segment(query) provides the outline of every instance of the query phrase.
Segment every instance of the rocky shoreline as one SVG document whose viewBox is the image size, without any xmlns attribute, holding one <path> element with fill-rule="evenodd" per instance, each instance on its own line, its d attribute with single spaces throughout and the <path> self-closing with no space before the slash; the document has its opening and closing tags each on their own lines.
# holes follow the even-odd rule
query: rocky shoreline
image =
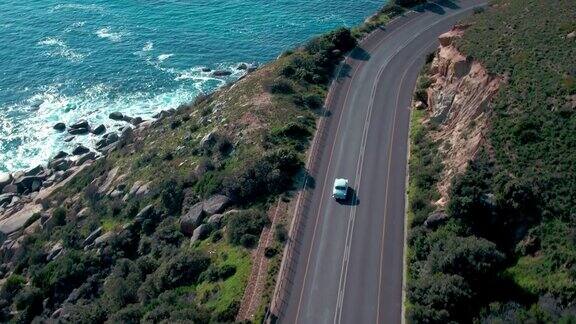
<svg viewBox="0 0 576 324">
<path fill-rule="evenodd" d="M 79 143 L 71 152 L 59 151 L 46 165 L 40 165 L 26 170 L 9 173 L 0 173 L 0 235 L 4 238 L 16 232 L 26 225 L 34 215 L 42 210 L 42 206 L 47 204 L 44 200 L 56 189 L 60 187 L 85 167 L 89 166 L 95 161 L 104 157 L 118 147 L 131 140 L 135 132 L 139 132 L 145 128 L 175 113 L 175 108 L 161 112 L 153 116 L 154 120 L 144 120 L 140 117 L 130 117 L 118 112 L 110 114 L 109 119 L 123 121 L 129 124 L 123 127 L 117 132 L 111 132 L 105 133 L 105 125 L 100 125 L 94 128 L 85 120 L 81 120 L 69 126 L 59 122 L 53 127 L 58 131 L 67 131 L 72 135 L 76 136 L 90 133 L 102 135 L 95 145 L 93 150 Z"/>
<path fill-rule="evenodd" d="M 36 196 L 44 190 L 62 182 L 78 171 L 81 166 L 89 164 L 114 150 L 118 144 L 130 138 L 134 130 L 146 127 L 157 121 L 176 113 L 176 109 L 167 109 L 152 116 L 153 120 L 145 120 L 140 117 L 132 117 L 119 112 L 113 112 L 108 116 L 111 120 L 128 123 L 117 131 L 106 132 L 108 128 L 103 124 L 93 127 L 88 121 L 81 119 L 67 126 L 64 122 L 59 122 L 53 125 L 53 129 L 58 132 L 67 132 L 70 136 L 63 140 L 67 142 L 73 141 L 76 137 L 91 134 L 102 137 L 94 144 L 94 150 L 79 144 L 70 152 L 59 151 L 46 165 L 39 165 L 27 170 L 10 173 L 0 173 L 0 232 L 3 232 L 1 226 L 2 221 L 18 211 L 26 204 L 35 200 Z M 258 68 L 256 64 L 241 63 L 235 69 L 239 71 L 243 71 L 247 74 L 253 72 Z M 226 70 L 213 70 L 205 68 L 204 72 L 210 72 L 215 76 L 228 76 L 234 72 Z"/>
</svg>

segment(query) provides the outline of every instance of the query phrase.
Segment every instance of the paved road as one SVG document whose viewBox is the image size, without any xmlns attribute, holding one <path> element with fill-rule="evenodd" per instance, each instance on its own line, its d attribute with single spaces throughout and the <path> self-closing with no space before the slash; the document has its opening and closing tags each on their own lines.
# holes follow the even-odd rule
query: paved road
<svg viewBox="0 0 576 324">
<path fill-rule="evenodd" d="M 424 62 L 424 56 L 438 46 L 437 36 L 446 31 L 485 0 L 464 0 L 456 3 L 444 1 L 398 19 L 382 30 L 375 33 L 361 45 L 362 49 L 351 53 L 331 94 L 333 97 L 328 108 L 331 113 L 326 120 L 326 139 L 321 142 L 318 162 L 320 167 L 311 171 L 315 181 L 311 200 L 304 216 L 304 227 L 297 238 L 299 247 L 286 305 L 280 315 L 280 323 L 400 323 L 402 316 L 402 292 L 406 162 L 411 97 L 418 74 Z M 335 177 L 347 177 L 357 196 L 347 204 L 340 204 L 331 199 L 331 186 Z"/>
</svg>

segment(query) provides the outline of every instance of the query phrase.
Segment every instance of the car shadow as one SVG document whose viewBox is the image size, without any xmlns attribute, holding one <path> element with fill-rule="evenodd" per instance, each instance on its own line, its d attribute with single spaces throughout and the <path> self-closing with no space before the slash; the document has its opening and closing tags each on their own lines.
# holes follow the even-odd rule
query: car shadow
<svg viewBox="0 0 576 324">
<path fill-rule="evenodd" d="M 360 200 L 358 196 L 356 191 L 352 188 L 350 188 L 349 187 L 347 196 L 345 200 L 338 200 L 338 203 L 342 205 L 349 206 L 357 206 L 360 204 Z"/>
</svg>

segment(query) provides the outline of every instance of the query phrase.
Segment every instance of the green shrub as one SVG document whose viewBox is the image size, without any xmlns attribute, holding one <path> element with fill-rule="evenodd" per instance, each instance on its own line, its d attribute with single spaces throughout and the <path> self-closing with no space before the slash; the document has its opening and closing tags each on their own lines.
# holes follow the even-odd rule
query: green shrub
<svg viewBox="0 0 576 324">
<path fill-rule="evenodd" d="M 229 241 L 234 244 L 239 245 L 249 246 L 254 244 L 261 232 L 263 228 L 269 221 L 265 213 L 257 210 L 248 210 L 232 214 L 228 220 L 227 229 L 227 233 Z"/>
<path fill-rule="evenodd" d="M 170 215 L 175 215 L 179 214 L 182 207 L 183 193 L 182 187 L 180 183 L 174 179 L 170 179 L 160 184 L 160 198 L 162 205 Z"/>
<path fill-rule="evenodd" d="M 167 289 L 175 288 L 184 285 L 194 284 L 202 272 L 206 270 L 210 264 L 210 258 L 202 252 L 195 250 L 189 250 L 187 249 L 180 252 L 169 260 L 168 262 L 162 264 L 154 273 L 154 284 L 157 291 L 161 292 Z"/>
<path fill-rule="evenodd" d="M 61 226 L 65 224 L 66 222 L 66 217 L 67 213 L 66 209 L 62 208 L 63 207 L 59 207 L 53 210 L 52 216 L 54 219 L 54 224 L 57 226 Z"/>
<path fill-rule="evenodd" d="M 289 94 L 294 93 L 294 86 L 291 81 L 285 78 L 278 78 L 274 80 L 270 86 L 270 92 L 274 94 Z"/>
<path fill-rule="evenodd" d="M 274 237 L 277 242 L 284 244 L 287 240 L 289 236 L 288 237 L 288 232 L 284 224 L 282 223 L 278 223 L 280 224 L 276 224 L 274 233 Z"/>
</svg>

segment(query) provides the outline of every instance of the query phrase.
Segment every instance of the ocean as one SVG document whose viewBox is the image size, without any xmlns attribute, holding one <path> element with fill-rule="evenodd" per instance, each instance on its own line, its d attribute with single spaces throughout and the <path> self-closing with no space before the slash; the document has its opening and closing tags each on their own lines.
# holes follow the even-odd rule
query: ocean
<svg viewBox="0 0 576 324">
<path fill-rule="evenodd" d="M 359 23 L 385 3 L 381 0 L 110 0 L 73 1 L 51 0 L 2 0 L 0 4 L 0 163 L 0 172 L 12 172 L 45 163 L 59 150 L 69 150 L 79 143 L 91 146 L 99 138 L 93 135 L 77 136 L 69 142 L 63 141 L 70 135 L 55 131 L 52 126 L 59 121 L 69 124 L 84 118 L 94 126 L 105 124 L 110 132 L 124 125 L 107 118 L 111 112 L 118 111 L 133 117 L 149 118 L 156 113 L 191 101 L 200 93 L 213 91 L 219 87 L 240 77 L 244 71 L 237 69 L 240 63 L 261 65 L 277 57 L 281 52 L 305 41 L 313 36 L 340 26 L 352 26 Z M 202 68 L 232 71 L 232 76 L 214 77 Z"/>
</svg>

